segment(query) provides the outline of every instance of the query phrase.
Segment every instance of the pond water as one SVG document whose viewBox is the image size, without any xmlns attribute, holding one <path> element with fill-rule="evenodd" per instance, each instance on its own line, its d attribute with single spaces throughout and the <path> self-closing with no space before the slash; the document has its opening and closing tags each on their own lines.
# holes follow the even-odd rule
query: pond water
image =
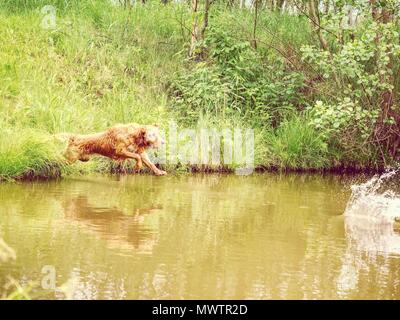
<svg viewBox="0 0 400 320">
<path fill-rule="evenodd" d="M 16 252 L 16 260 L 0 263 L 0 295 L 11 278 L 23 285 L 33 282 L 32 298 L 117 299 L 400 299 L 400 235 L 394 229 L 358 228 L 358 224 L 347 225 L 344 215 L 353 184 L 368 181 L 367 177 L 359 176 L 254 174 L 246 177 L 231 175 L 193 175 L 157 177 L 145 175 L 81 177 L 49 182 L 15 183 L 0 184 L 0 231 L 3 238 Z M 47 281 L 54 276 L 55 290 Z"/>
</svg>

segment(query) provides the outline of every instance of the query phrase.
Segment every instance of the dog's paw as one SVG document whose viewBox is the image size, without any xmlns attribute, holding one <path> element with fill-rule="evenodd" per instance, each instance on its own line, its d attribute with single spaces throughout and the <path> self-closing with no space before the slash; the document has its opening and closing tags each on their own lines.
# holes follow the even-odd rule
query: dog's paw
<svg viewBox="0 0 400 320">
<path fill-rule="evenodd" d="M 158 176 L 168 175 L 167 174 L 167 172 L 162 170 L 158 170 L 155 174 Z"/>
</svg>

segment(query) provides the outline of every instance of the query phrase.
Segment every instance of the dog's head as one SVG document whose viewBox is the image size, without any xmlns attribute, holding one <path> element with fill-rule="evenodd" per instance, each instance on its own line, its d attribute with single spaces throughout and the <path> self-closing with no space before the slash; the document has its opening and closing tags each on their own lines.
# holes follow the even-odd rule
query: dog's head
<svg viewBox="0 0 400 320">
<path fill-rule="evenodd" d="M 149 147 L 158 148 L 164 144 L 164 140 L 162 138 L 160 133 L 160 129 L 158 125 L 143 125 L 139 130 L 138 134 L 136 136 L 135 143 L 138 147 L 151 148 Z"/>
</svg>

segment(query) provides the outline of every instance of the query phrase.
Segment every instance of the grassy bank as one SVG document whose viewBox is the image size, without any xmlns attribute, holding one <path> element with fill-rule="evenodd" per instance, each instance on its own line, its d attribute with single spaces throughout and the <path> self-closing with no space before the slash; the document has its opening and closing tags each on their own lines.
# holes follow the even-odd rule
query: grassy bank
<svg viewBox="0 0 400 320">
<path fill-rule="evenodd" d="M 62 157 L 59 150 L 48 134 L 35 130 L 30 129 L 2 128 L 0 134 L 2 138 L 0 142 L 0 180 L 19 179 L 28 179 L 36 177 L 50 178 L 60 176 L 62 169 Z"/>
<path fill-rule="evenodd" d="M 336 140 L 330 140 L 312 124 L 312 114 L 308 110 L 321 95 L 310 83 L 299 54 L 301 45 L 311 44 L 314 40 L 305 18 L 266 11 L 259 16 L 257 50 L 251 47 L 248 40 L 252 33 L 252 12 L 248 10 L 229 9 L 215 5 L 210 17 L 210 25 L 205 43 L 208 49 L 208 60 L 198 63 L 187 60 L 192 14 L 186 5 L 164 5 L 150 2 L 129 8 L 112 5 L 109 1 L 5 1 L 0 2 L 0 136 L 0 179 L 59 176 L 74 171 L 118 171 L 114 164 L 102 161 L 66 168 L 61 155 L 63 147 L 52 135 L 61 132 L 87 133 L 102 130 L 116 123 L 158 123 L 165 127 L 171 121 L 176 121 L 180 127 L 252 127 L 255 131 L 255 165 L 264 168 L 297 169 L 326 169 L 337 167 L 377 168 L 381 166 L 376 149 L 365 149 L 363 153 L 346 151 Z M 40 10 L 46 4 L 52 4 L 57 8 L 56 25 L 54 29 L 44 29 L 41 25 L 44 16 Z M 186 166 L 175 165 L 168 168 L 185 170 Z"/>
</svg>

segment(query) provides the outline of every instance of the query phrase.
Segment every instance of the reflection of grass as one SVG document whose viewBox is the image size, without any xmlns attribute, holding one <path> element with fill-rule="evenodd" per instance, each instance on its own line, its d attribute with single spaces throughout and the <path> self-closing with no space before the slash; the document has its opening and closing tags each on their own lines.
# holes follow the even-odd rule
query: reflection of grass
<svg viewBox="0 0 400 320">
<path fill-rule="evenodd" d="M 31 290 L 37 285 L 33 282 L 23 286 L 17 281 L 9 276 L 9 281 L 6 287 L 6 290 L 11 289 L 12 291 L 6 295 L 5 300 L 31 300 L 32 298 L 30 295 Z"/>
<path fill-rule="evenodd" d="M 8 277 L 8 282 L 5 286 L 5 291 L 0 295 L 0 299 L 13 300 L 30 300 L 31 298 L 29 295 L 29 293 L 35 285 L 34 283 L 30 283 L 25 286 L 21 286 L 20 283 L 11 277 Z M 14 250 L 0 237 L 0 263 L 4 263 L 10 260 L 16 260 L 16 255 Z"/>
<path fill-rule="evenodd" d="M 16 256 L 14 250 L 5 243 L 5 242 L 0 236 L 0 262 L 5 262 L 11 259 L 14 260 L 15 260 Z"/>
</svg>

